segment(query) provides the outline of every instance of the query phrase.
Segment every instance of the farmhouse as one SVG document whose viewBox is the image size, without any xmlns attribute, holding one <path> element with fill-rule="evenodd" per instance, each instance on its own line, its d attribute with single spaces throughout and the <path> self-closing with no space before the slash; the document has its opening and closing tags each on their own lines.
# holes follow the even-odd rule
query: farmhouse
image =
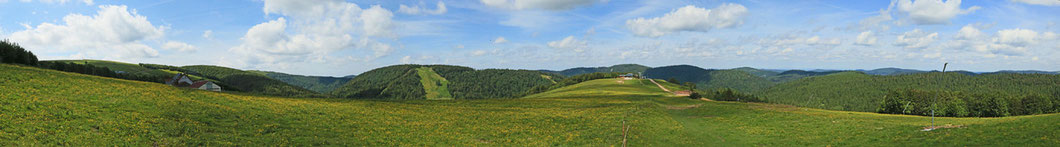
<svg viewBox="0 0 1060 147">
<path fill-rule="evenodd" d="M 620 80 L 621 79 L 630 80 L 636 78 L 636 76 L 632 73 L 626 73 L 628 74 L 619 75 Z"/>
<path fill-rule="evenodd" d="M 220 86 L 210 81 L 205 81 L 205 80 L 193 82 L 186 74 L 182 73 L 178 73 L 173 77 L 169 79 L 165 80 L 165 84 L 170 85 L 176 87 L 182 87 L 199 89 L 203 90 L 216 91 L 220 91 L 222 90 Z"/>
</svg>

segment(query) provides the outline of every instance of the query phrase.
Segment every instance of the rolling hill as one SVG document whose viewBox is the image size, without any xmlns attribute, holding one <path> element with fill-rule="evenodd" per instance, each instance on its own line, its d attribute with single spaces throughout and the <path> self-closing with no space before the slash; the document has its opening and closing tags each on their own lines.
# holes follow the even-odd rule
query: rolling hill
<svg viewBox="0 0 1060 147">
<path fill-rule="evenodd" d="M 331 93 L 336 96 L 347 98 L 392 99 L 467 99 L 494 98 L 514 98 L 523 96 L 531 88 L 536 86 L 549 85 L 562 79 L 562 75 L 544 73 L 539 71 L 519 70 L 495 69 L 477 70 L 467 67 L 444 65 L 396 65 L 371 70 L 357 76 Z"/>
<path fill-rule="evenodd" d="M 880 68 L 878 69 L 871 70 L 865 71 L 863 71 L 864 73 L 872 75 L 902 75 L 909 74 L 922 73 L 927 71 L 923 71 L 911 69 L 891 68 Z"/>
<path fill-rule="evenodd" d="M 560 74 L 566 76 L 571 76 L 590 73 L 602 73 L 617 72 L 634 73 L 643 72 L 652 67 L 649 67 L 637 64 L 620 64 L 607 67 L 580 67 L 562 70 L 560 71 L 538 70 L 544 72 L 548 72 Z"/>
<path fill-rule="evenodd" d="M 281 96 L 304 97 L 324 97 L 323 95 L 300 87 L 291 85 L 286 83 L 269 77 L 263 74 L 224 67 L 204 65 L 180 66 L 190 74 L 199 76 L 210 79 L 215 79 L 226 85 L 239 91 L 264 94 L 266 95 Z"/>
<path fill-rule="evenodd" d="M 653 68 L 644 72 L 644 75 L 650 78 L 667 79 L 673 78 L 681 82 L 691 82 L 697 84 L 697 88 L 703 90 L 711 91 L 723 89 L 733 89 L 738 91 L 753 92 L 759 91 L 770 87 L 776 83 L 769 80 L 780 76 L 785 76 L 798 75 L 793 73 L 783 74 L 750 68 L 741 68 L 722 70 L 710 70 L 688 65 L 678 65 L 674 66 L 668 66 Z"/>
<path fill-rule="evenodd" d="M 919 130 L 934 120 L 928 117 L 825 110 L 770 104 L 702 101 L 670 96 L 646 80 L 632 80 L 602 79 L 589 81 L 520 99 L 444 101 L 418 100 L 396 101 L 373 101 L 338 99 L 283 98 L 212 92 L 171 87 L 162 84 L 106 78 L 19 66 L 2 64 L 0 70 L 0 119 L 0 145 L 7 146 L 216 146 L 239 145 L 400 146 L 621 146 L 624 142 L 631 146 L 847 146 L 874 145 L 929 146 L 1050 146 L 1060 143 L 1054 134 L 1059 130 L 1060 115 L 1056 114 L 993 118 L 935 118 L 938 124 L 958 127 L 925 132 Z M 678 86 L 663 82 L 664 86 L 674 88 Z"/>
<path fill-rule="evenodd" d="M 310 90 L 319 93 L 327 93 L 331 91 L 352 79 L 353 76 L 338 77 L 316 76 L 311 76 L 297 75 L 277 72 L 267 71 L 248 71 L 251 72 L 261 74 L 269 77 L 286 83 L 291 85 L 296 86 Z"/>
<path fill-rule="evenodd" d="M 870 75 L 859 72 L 843 72 L 823 76 L 811 77 L 785 83 L 781 83 L 766 90 L 757 95 L 763 96 L 768 102 L 815 108 L 872 112 L 876 111 L 887 93 L 894 90 L 906 90 L 910 89 L 932 91 L 942 90 L 972 94 L 988 94 L 993 93 L 1002 94 L 1025 95 L 1029 94 L 1056 97 L 1060 96 L 1060 80 L 1060 76 L 1041 74 L 994 74 L 968 75 L 964 73 L 948 72 L 944 74 L 937 72 L 889 76 Z"/>
</svg>

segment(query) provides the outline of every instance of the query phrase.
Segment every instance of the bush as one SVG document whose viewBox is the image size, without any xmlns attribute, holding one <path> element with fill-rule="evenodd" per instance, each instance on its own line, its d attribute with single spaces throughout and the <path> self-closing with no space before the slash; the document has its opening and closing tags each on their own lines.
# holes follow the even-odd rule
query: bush
<svg viewBox="0 0 1060 147">
<path fill-rule="evenodd" d="M 761 99 L 753 95 L 740 93 L 732 89 L 729 89 L 725 88 L 727 89 L 722 89 L 711 93 L 710 97 L 714 100 L 723 101 L 728 101 L 749 102 L 763 102 Z"/>
</svg>

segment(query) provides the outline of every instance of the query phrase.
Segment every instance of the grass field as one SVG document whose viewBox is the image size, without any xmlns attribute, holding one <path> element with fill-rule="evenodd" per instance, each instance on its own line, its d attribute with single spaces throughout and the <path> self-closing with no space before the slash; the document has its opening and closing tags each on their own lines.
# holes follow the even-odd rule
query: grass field
<svg viewBox="0 0 1060 147">
<path fill-rule="evenodd" d="M 649 81 L 606 79 L 594 80 L 519 99 L 465 100 L 436 101 L 426 100 L 386 101 L 266 97 L 175 88 L 159 84 L 98 77 L 4 64 L 0 68 L 0 121 L 0 146 L 74 145 L 79 146 L 141 146 L 296 145 L 411 146 L 620 146 L 622 142 L 622 124 L 630 125 L 628 143 L 633 146 L 934 146 L 1054 146 L 1060 143 L 1060 116 L 1053 114 L 996 118 L 938 118 L 938 124 L 963 125 L 963 127 L 924 132 L 918 130 L 931 122 L 928 117 L 823 110 L 769 104 L 712 102 L 669 96 Z M 663 82 L 667 88 L 681 87 Z"/>
<path fill-rule="evenodd" d="M 420 78 L 420 82 L 422 85 L 426 94 L 425 95 L 426 98 L 432 100 L 438 100 L 453 99 L 453 98 L 449 91 L 448 87 L 449 81 L 442 77 L 434 71 L 429 67 L 420 67 L 416 68 L 417 74 Z"/>
</svg>

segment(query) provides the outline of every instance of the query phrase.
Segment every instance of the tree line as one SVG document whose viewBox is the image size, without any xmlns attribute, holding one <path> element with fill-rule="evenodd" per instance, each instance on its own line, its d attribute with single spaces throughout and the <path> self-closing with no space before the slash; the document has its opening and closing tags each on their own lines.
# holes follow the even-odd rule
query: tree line
<svg viewBox="0 0 1060 147">
<path fill-rule="evenodd" d="M 957 91 L 929 91 L 913 89 L 895 90 L 889 92 L 883 99 L 876 112 L 882 113 L 931 116 L 934 109 L 934 115 L 938 116 L 961 117 L 995 117 L 1040 114 L 1053 113 L 1060 112 L 1060 93 L 1055 93 L 1050 96 L 1035 94 L 979 93 L 968 93 Z"/>
<path fill-rule="evenodd" d="M 20 46 L 16 43 L 5 40 L 0 40 L 0 63 L 15 64 L 20 64 L 32 66 L 36 66 L 38 64 L 38 60 L 36 56 L 32 52 L 25 49 Z"/>
</svg>

